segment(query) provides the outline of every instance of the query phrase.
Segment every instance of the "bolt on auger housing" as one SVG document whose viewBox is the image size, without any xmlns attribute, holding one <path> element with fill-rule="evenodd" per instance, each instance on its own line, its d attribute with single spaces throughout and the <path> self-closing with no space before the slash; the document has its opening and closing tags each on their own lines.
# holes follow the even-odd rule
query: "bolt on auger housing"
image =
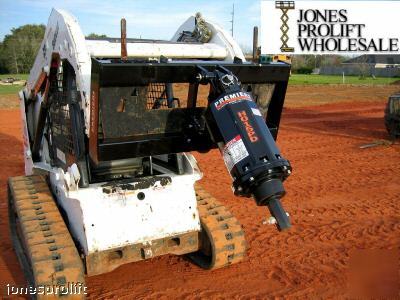
<svg viewBox="0 0 400 300">
<path fill-rule="evenodd" d="M 251 93 L 244 91 L 237 77 L 228 69 L 219 65 L 214 71 L 208 71 L 206 67 L 198 66 L 199 72 L 197 79 L 202 84 L 211 84 L 211 91 L 208 98 L 209 106 L 206 116 L 207 126 L 214 142 L 218 145 L 227 168 L 233 179 L 234 194 L 242 196 L 253 196 L 258 206 L 267 205 L 280 231 L 290 227 L 289 219 L 280 202 L 280 198 L 284 196 L 285 192 L 282 182 L 290 175 L 291 169 L 289 162 L 282 157 L 259 109 L 253 99 Z"/>
</svg>

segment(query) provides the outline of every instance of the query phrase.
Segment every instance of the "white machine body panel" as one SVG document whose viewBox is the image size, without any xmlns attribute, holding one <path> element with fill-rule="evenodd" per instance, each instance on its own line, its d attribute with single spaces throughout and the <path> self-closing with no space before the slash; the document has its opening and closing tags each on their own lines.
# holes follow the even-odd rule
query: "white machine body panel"
<svg viewBox="0 0 400 300">
<path fill-rule="evenodd" d="M 58 54 L 60 58 L 68 60 L 74 69 L 76 74 L 77 89 L 80 91 L 84 113 L 86 129 L 86 135 L 89 131 L 90 108 L 89 105 L 91 70 L 91 58 L 87 50 L 85 38 L 77 20 L 70 14 L 62 10 L 53 9 L 49 18 L 44 37 L 40 49 L 30 73 L 25 90 L 25 96 L 29 98 L 34 87 L 42 72 L 48 73 L 50 69 L 50 65 L 54 54 Z"/>
<path fill-rule="evenodd" d="M 206 23 L 207 27 L 212 31 L 212 37 L 208 43 L 222 46 L 227 50 L 227 55 L 225 60 L 229 61 L 233 61 L 234 57 L 240 58 L 244 62 L 246 61 L 245 57 L 240 47 L 230 34 L 217 24 L 207 21 Z M 196 25 L 196 18 L 193 16 L 191 16 L 180 26 L 171 40 L 173 41 L 177 41 L 183 31 L 187 31 L 191 32 L 195 29 Z"/>
<path fill-rule="evenodd" d="M 170 178 L 171 182 L 163 186 L 159 182 L 148 188 L 133 190 L 116 189 L 114 193 L 107 193 L 103 188 L 116 182 L 91 184 L 88 188 L 79 189 L 74 182 L 73 175 L 60 169 L 54 169 L 50 174 L 51 186 L 59 204 L 68 216 L 69 226 L 75 238 L 78 242 L 86 255 L 98 251 L 102 251 L 139 243 L 147 243 L 157 239 L 172 237 L 183 233 L 200 231 L 200 224 L 194 187 L 194 183 L 202 177 L 194 159 L 190 154 L 185 154 L 185 175 L 165 174 L 161 176 Z"/>
</svg>

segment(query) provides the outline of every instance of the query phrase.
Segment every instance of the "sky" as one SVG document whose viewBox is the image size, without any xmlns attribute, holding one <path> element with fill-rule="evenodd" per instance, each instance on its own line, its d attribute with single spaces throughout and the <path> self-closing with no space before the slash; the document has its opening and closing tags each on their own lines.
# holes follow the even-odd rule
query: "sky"
<svg viewBox="0 0 400 300">
<path fill-rule="evenodd" d="M 14 28 L 27 24 L 46 24 L 52 8 L 60 8 L 66 10 L 77 18 L 82 30 L 85 35 L 92 33 L 103 34 L 117 38 L 120 34 L 120 18 L 125 17 L 127 21 L 127 36 L 131 38 L 170 39 L 181 24 L 189 17 L 197 12 L 201 12 L 205 18 L 218 24 L 228 31 L 231 29 L 232 5 L 235 4 L 234 37 L 241 45 L 251 50 L 252 44 L 252 34 L 254 26 L 260 26 L 260 0 L 169 0 L 165 1 L 157 0 L 76 0 L 0 0 L 0 41 Z"/>
</svg>

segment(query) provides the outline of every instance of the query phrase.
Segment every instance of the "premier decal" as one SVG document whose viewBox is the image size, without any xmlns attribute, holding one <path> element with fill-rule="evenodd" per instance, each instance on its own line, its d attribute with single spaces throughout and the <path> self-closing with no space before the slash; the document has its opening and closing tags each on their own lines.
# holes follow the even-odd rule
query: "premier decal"
<svg viewBox="0 0 400 300">
<path fill-rule="evenodd" d="M 252 100 L 250 96 L 250 95 L 244 92 L 237 92 L 225 96 L 217 100 L 214 104 L 216 109 L 219 110 L 227 104 L 243 100 L 253 101 Z"/>
</svg>

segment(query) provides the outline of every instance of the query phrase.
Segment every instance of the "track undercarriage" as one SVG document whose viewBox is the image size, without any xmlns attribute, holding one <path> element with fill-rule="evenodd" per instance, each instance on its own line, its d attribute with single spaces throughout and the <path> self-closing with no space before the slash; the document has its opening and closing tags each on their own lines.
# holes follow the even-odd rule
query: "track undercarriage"
<svg viewBox="0 0 400 300">
<path fill-rule="evenodd" d="M 85 274 L 93 275 L 108 272 L 123 264 L 138 261 L 166 254 L 187 255 L 193 262 L 204 269 L 216 269 L 240 262 L 244 259 L 246 252 L 246 243 L 243 230 L 237 219 L 219 202 L 201 187 L 196 184 L 196 195 L 202 228 L 201 232 L 190 233 L 164 239 L 153 241 L 149 244 L 131 245 L 88 256 L 78 252 L 72 237 L 49 188 L 46 179 L 43 175 L 35 175 L 9 178 L 8 187 L 9 224 L 13 245 L 28 282 L 30 286 L 48 288 L 52 288 L 59 295 L 38 295 L 37 299 L 51 299 L 60 296 L 66 299 L 82 299 L 86 293 L 85 280 Z"/>
<path fill-rule="evenodd" d="M 65 223 L 43 176 L 22 176 L 10 178 L 8 183 L 9 219 L 10 229 L 13 245 L 27 280 L 30 286 L 41 287 L 56 287 L 60 289 L 57 295 L 64 295 L 63 288 L 68 291 L 69 299 L 82 299 L 84 284 L 84 270 L 81 258 Z M 43 298 L 38 295 L 38 299 L 52 299 L 43 293 Z M 70 283 L 76 284 L 71 288 Z M 75 293 L 70 291 L 75 288 Z"/>
</svg>

